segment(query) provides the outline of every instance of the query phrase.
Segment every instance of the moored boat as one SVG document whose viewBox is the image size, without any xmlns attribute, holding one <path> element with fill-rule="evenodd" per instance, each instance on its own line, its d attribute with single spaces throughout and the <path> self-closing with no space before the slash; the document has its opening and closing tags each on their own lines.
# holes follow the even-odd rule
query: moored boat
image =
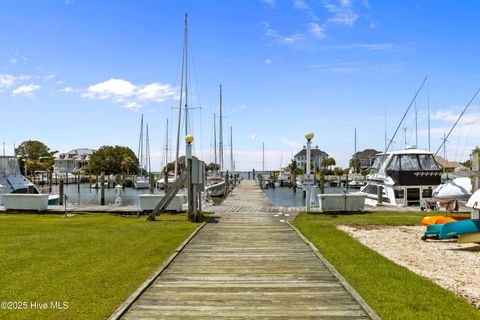
<svg viewBox="0 0 480 320">
<path fill-rule="evenodd" d="M 436 162 L 431 152 L 414 148 L 405 150 L 383 153 L 378 155 L 372 167 L 372 172 L 367 178 L 367 184 L 359 191 L 366 195 L 366 205 L 376 206 L 379 202 L 378 195 L 380 189 L 382 196 L 382 204 L 390 206 L 409 206 L 413 205 L 420 206 L 426 199 L 431 198 L 433 189 L 440 184 L 442 171 L 440 167 Z"/>
</svg>

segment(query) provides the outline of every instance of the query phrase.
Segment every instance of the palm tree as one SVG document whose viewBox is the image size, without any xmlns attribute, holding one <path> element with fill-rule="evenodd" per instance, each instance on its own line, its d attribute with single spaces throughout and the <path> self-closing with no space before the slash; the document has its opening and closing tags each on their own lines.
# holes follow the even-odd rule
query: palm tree
<svg viewBox="0 0 480 320">
<path fill-rule="evenodd" d="M 121 165 L 122 171 L 126 172 L 127 174 L 128 175 L 132 169 L 133 169 L 135 165 L 135 161 L 131 158 L 129 157 L 127 157 L 122 160 Z"/>
</svg>

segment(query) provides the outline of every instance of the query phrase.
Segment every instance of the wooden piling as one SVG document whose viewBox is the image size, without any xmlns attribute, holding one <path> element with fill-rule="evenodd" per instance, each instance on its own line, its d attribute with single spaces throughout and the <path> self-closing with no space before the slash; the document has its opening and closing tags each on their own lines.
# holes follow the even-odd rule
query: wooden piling
<svg viewBox="0 0 480 320">
<path fill-rule="evenodd" d="M 63 179 L 60 180 L 59 189 L 59 196 L 60 196 L 59 200 L 59 204 L 62 205 L 63 205 L 64 199 L 64 183 Z"/>
<path fill-rule="evenodd" d="M 100 205 L 105 205 L 105 188 L 104 184 L 105 180 L 105 175 L 102 171 L 100 179 L 100 186 L 101 190 L 100 197 Z M 97 189 L 98 187 L 98 182 L 97 184 Z"/>
<path fill-rule="evenodd" d="M 154 192 L 154 177 L 152 173 L 149 173 L 149 190 L 152 195 Z"/>
<path fill-rule="evenodd" d="M 325 188 L 325 179 L 324 172 L 325 171 L 321 170 L 320 177 L 320 193 L 323 194 L 324 194 Z"/>
</svg>

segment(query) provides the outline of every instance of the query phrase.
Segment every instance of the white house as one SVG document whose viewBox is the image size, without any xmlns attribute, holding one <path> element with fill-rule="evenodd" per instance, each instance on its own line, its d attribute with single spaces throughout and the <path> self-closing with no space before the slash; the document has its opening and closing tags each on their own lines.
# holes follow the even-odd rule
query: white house
<svg viewBox="0 0 480 320">
<path fill-rule="evenodd" d="M 318 150 L 318 146 L 315 146 L 315 148 L 311 148 L 311 167 L 314 173 L 317 168 L 320 169 L 327 169 L 326 167 L 322 167 L 321 164 L 324 159 L 328 158 L 329 155 L 325 152 L 319 149 Z M 297 153 L 294 157 L 294 159 L 297 163 L 297 167 L 301 169 L 302 170 L 304 170 L 306 161 L 306 147 L 304 146 L 302 150 Z"/>
<path fill-rule="evenodd" d="M 87 166 L 91 156 L 95 150 L 86 148 L 79 148 L 70 151 L 66 153 L 59 153 L 55 159 L 54 172 L 59 173 L 74 173 L 78 172 L 83 169 Z"/>
</svg>

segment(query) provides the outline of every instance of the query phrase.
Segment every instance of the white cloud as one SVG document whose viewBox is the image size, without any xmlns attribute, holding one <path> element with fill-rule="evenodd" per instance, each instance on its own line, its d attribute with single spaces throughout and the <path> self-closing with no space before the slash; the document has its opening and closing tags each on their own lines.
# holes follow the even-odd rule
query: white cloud
<svg viewBox="0 0 480 320">
<path fill-rule="evenodd" d="M 140 88 L 137 93 L 139 100 L 147 100 L 161 102 L 165 101 L 168 97 L 176 95 L 176 90 L 168 84 L 152 83 Z"/>
<path fill-rule="evenodd" d="M 317 23 L 316 22 L 312 22 L 307 24 L 308 29 L 309 33 L 313 35 L 315 37 L 321 39 L 325 38 L 325 32 L 324 28 Z"/>
<path fill-rule="evenodd" d="M 27 62 L 27 58 L 24 56 L 22 56 L 17 54 L 12 58 L 11 57 L 10 62 L 11 64 L 15 64 L 19 62 L 23 62 L 25 65 Z"/>
<path fill-rule="evenodd" d="M 13 75 L 7 74 L 0 74 L 0 88 L 6 88 L 11 87 L 14 83 L 16 79 Z"/>
<path fill-rule="evenodd" d="M 327 20 L 327 24 L 328 23 L 351 26 L 355 23 L 358 18 L 358 14 L 353 10 L 352 5 L 350 1 L 341 0 L 340 2 L 336 3 L 332 1 L 327 2 L 324 6 L 329 12 L 333 14 L 333 16 Z"/>
<path fill-rule="evenodd" d="M 63 88 L 59 90 L 60 92 L 69 93 L 77 91 L 78 90 L 76 90 L 71 87 L 66 87 L 64 88 Z"/>
<path fill-rule="evenodd" d="M 250 137 L 252 139 L 250 140 L 255 140 L 256 138 L 256 134 L 254 133 L 252 133 Z"/>
<path fill-rule="evenodd" d="M 89 86 L 86 91 L 82 96 L 90 99 L 109 100 L 118 103 L 122 103 L 126 108 L 136 110 L 142 107 L 139 102 L 162 102 L 170 98 L 174 98 L 177 94 L 177 90 L 168 84 L 156 83 L 152 83 L 145 85 L 138 85 L 134 84 L 129 81 L 121 79 L 113 79 L 112 79 Z"/>
<path fill-rule="evenodd" d="M 389 51 L 394 49 L 395 47 L 396 46 L 392 43 L 353 43 L 355 44 L 350 44 L 338 46 L 335 48 L 342 49 L 364 49 L 368 51 Z"/>
<path fill-rule="evenodd" d="M 35 91 L 41 88 L 40 87 L 39 85 L 32 84 L 28 84 L 30 85 L 23 85 L 11 91 L 13 96 L 21 94 L 31 95 Z"/>
<path fill-rule="evenodd" d="M 305 0 L 294 0 L 294 4 L 295 8 L 300 9 L 309 10 L 310 8 L 308 4 L 307 4 Z"/>
<path fill-rule="evenodd" d="M 439 110 L 431 115 L 431 119 L 445 121 L 454 123 L 458 118 L 460 114 L 460 112 L 454 112 L 451 110 Z M 477 123 L 480 119 L 480 112 L 475 112 L 477 113 L 467 113 L 463 115 L 460 121 L 463 124 L 470 124 Z M 460 109 L 460 107 L 455 107 L 456 110 Z"/>
<path fill-rule="evenodd" d="M 279 140 L 286 145 L 293 148 L 302 148 L 302 144 L 292 140 L 288 139 L 284 137 L 279 137 Z"/>
<path fill-rule="evenodd" d="M 247 106 L 245 104 L 241 104 L 241 105 L 237 107 L 232 109 L 232 112 L 236 112 L 247 109 Z"/>
<path fill-rule="evenodd" d="M 304 34 L 300 33 L 294 34 L 289 36 L 285 36 L 278 33 L 278 31 L 270 27 L 270 26 L 269 22 L 264 22 L 265 31 L 265 35 L 274 39 L 279 43 L 287 45 L 289 44 L 293 44 L 304 39 Z"/>
<path fill-rule="evenodd" d="M 262 0 L 263 2 L 272 8 L 274 8 L 276 3 L 276 0 Z"/>
<path fill-rule="evenodd" d="M 56 75 L 52 74 L 47 75 L 45 76 L 45 80 L 50 80 L 56 77 Z"/>
<path fill-rule="evenodd" d="M 126 103 L 125 108 L 135 110 L 137 110 L 141 108 L 141 104 L 140 106 L 139 104 L 135 102 L 131 102 L 127 104 Z"/>
<path fill-rule="evenodd" d="M 265 59 L 265 63 L 269 65 L 273 63 L 274 62 L 270 59 Z"/>
<path fill-rule="evenodd" d="M 97 98 L 103 100 L 113 98 L 117 100 L 130 96 L 134 94 L 137 87 L 128 81 L 120 79 L 115 79 L 111 79 L 94 85 L 89 86 L 84 96 L 92 99 Z"/>
</svg>

